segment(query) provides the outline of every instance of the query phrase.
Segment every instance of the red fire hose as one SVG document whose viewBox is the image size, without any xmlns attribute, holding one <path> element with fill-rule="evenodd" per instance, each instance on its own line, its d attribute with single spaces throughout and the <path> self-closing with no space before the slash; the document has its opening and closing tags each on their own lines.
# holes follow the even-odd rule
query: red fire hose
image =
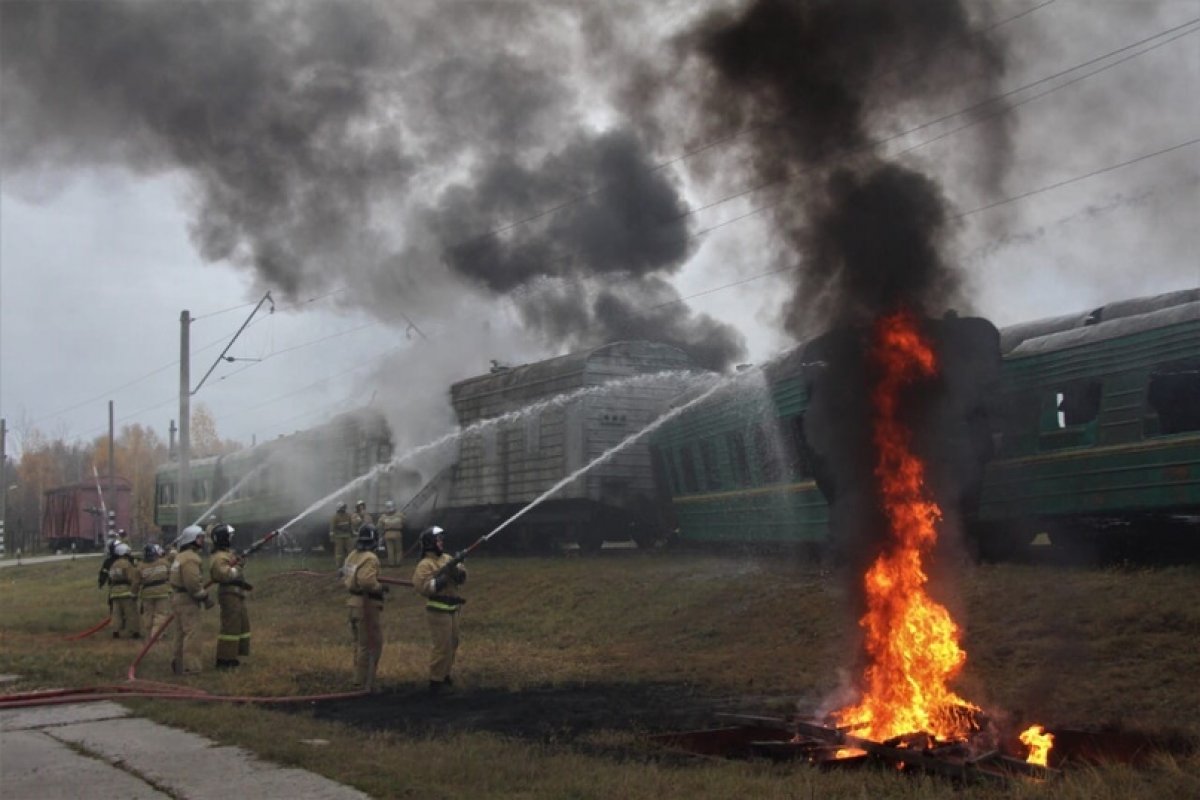
<svg viewBox="0 0 1200 800">
<path fill-rule="evenodd" d="M 64 640 L 71 641 L 85 638 L 101 630 L 111 623 L 112 619 L 111 615 L 94 626 L 80 633 L 65 637 Z"/>
</svg>

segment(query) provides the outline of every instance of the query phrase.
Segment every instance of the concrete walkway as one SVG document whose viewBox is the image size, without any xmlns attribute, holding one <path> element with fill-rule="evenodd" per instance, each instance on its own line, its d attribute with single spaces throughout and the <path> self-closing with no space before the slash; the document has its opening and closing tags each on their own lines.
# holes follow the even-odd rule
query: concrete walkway
<svg viewBox="0 0 1200 800">
<path fill-rule="evenodd" d="M 367 794 L 304 770 L 284 767 L 260 760 L 242 748 L 221 746 L 206 738 L 131 716 L 127 709 L 111 701 L 0 711 L 0 796 L 8 800 L 78 800 L 82 798 L 152 798 L 164 800 L 228 800 L 232 796 L 264 798 L 303 798 L 307 800 L 370 800 Z"/>
</svg>

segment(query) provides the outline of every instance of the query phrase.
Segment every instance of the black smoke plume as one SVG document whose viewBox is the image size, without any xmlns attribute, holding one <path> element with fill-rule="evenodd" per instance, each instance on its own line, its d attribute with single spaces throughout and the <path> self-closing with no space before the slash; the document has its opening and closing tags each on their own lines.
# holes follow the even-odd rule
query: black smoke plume
<svg viewBox="0 0 1200 800">
<path fill-rule="evenodd" d="M 994 94 L 1003 69 L 1002 46 L 994 38 L 977 32 L 959 0 L 898 3 L 881 0 L 757 0 L 704 18 L 679 46 L 691 75 L 699 76 L 696 104 L 704 110 L 701 139 L 733 138 L 740 146 L 710 169 L 715 183 L 765 187 L 775 228 L 793 254 L 792 293 L 784 308 L 784 326 L 799 338 L 833 329 L 802 351 L 810 392 L 804 435 L 814 455 L 819 483 L 830 502 L 834 537 L 855 581 L 880 548 L 885 530 L 874 473 L 870 396 L 875 378 L 869 356 L 871 321 L 902 308 L 927 318 L 964 305 L 962 274 L 945 254 L 954 216 L 939 182 L 910 162 L 890 155 L 889 134 Z M 920 386 L 906 406 L 918 451 L 930 461 L 929 485 L 951 519 L 970 504 L 991 439 L 979 418 L 983 395 L 999 360 L 994 327 L 982 320 L 948 319 L 927 328 L 943 359 L 941 376 Z M 994 186 L 1008 160 L 1007 132 L 1001 115 L 983 119 L 962 139 L 976 169 L 968 179 Z"/>
<path fill-rule="evenodd" d="M 64 169 L 116 165 L 145 173 L 180 172 L 188 181 L 192 239 L 204 259 L 242 265 L 283 298 L 348 286 L 341 300 L 408 327 L 395 308 L 445 320 L 514 298 L 522 320 L 553 349 L 636 334 L 603 323 L 620 317 L 595 304 L 610 292 L 622 293 L 640 337 L 673 336 L 681 346 L 698 329 L 706 365 L 722 366 L 743 348 L 736 332 L 710 319 L 693 317 L 681 303 L 654 314 L 641 297 L 661 302 L 661 282 L 690 255 L 685 204 L 672 180 L 656 169 L 646 143 L 616 124 L 602 130 L 588 120 L 586 89 L 567 68 L 583 9 L 541 13 L 533 5 L 472 3 L 308 2 L 13 2 L 0 3 L 0 163 L 7 174 L 34 186 Z M 579 293 L 557 308 L 528 308 L 541 282 Z M 558 203 L 564 208 L 532 224 L 488 234 Z M 587 12 L 593 35 L 614 20 Z M 646 281 L 652 291 L 625 291 Z M 562 313 L 581 304 L 587 314 Z"/>
</svg>

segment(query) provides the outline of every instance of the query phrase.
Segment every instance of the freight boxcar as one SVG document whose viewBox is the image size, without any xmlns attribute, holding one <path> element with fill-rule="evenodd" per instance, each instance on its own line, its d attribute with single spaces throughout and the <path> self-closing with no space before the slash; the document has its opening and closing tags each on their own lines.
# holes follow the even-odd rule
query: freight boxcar
<svg viewBox="0 0 1200 800">
<path fill-rule="evenodd" d="M 132 494 L 130 482 L 123 478 L 115 477 L 111 484 L 106 477 L 97 482 L 73 484 L 45 491 L 41 530 L 42 540 L 50 550 L 74 550 L 84 552 L 103 547 L 109 528 L 131 531 Z"/>
<path fill-rule="evenodd" d="M 613 343 L 543 361 L 514 367 L 497 366 L 490 373 L 456 383 L 450 388 L 451 400 L 464 435 L 459 440 L 456 463 L 444 476 L 435 513 L 438 521 L 462 539 L 482 534 L 520 509 L 664 412 L 692 364 L 686 353 L 662 343 L 633 341 Z M 598 549 L 606 539 L 633 540 L 644 547 L 664 535 L 663 498 L 654 476 L 648 443 L 640 440 L 568 484 L 529 513 L 497 543 L 535 550 L 571 541 L 586 549 Z"/>
</svg>

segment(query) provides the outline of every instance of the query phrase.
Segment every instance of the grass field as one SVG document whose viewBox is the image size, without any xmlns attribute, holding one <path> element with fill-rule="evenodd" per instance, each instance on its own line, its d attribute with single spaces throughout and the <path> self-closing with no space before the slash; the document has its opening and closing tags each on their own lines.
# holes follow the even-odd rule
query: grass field
<svg viewBox="0 0 1200 800">
<path fill-rule="evenodd" d="M 286 711 L 254 706 L 150 700 L 130 701 L 140 713 L 352 784 L 375 796 L 435 798 L 637 798 L 982 797 L 1103 798 L 1200 796 L 1200 755 L 1163 755 L 1141 769 L 1119 766 L 1070 769 L 1052 783 L 1019 782 L 1006 787 L 958 787 L 945 780 L 874 769 L 838 772 L 784 764 L 679 758 L 648 743 L 646 732 L 671 726 L 670 712 L 615 725 L 616 716 L 594 709 L 598 725 L 578 724 L 562 735 L 524 736 L 481 723 L 476 711 L 507 696 L 517 703 L 593 687 L 632 704 L 690 696 L 754 714 L 816 709 L 850 669 L 854 627 L 842 578 L 787 560 L 758 557 L 605 552 L 595 558 L 473 558 L 454 693 L 437 729 L 418 724 L 433 702 L 424 697 L 427 644 L 422 607 L 408 589 L 395 589 L 385 612 L 384 696 L 354 702 L 377 712 L 369 728 L 323 717 L 319 710 Z M 1110 725 L 1200 741 L 1200 609 L 1196 606 L 1200 569 L 1092 570 L 1023 565 L 978 566 L 963 574 L 955 596 L 945 598 L 966 630 L 967 663 L 960 692 L 989 711 L 1058 726 L 1092 729 Z M 298 569 L 332 570 L 332 560 L 259 557 L 249 567 L 254 654 L 236 674 L 207 672 L 187 682 L 214 693 L 281 695 L 349 690 L 351 669 L 343 593 L 334 579 L 286 574 Z M 112 640 L 106 632 L 75 643 L 62 638 L 94 624 L 108 613 L 94 577 L 99 563 L 90 560 L 7 568 L 0 572 L 0 672 L 23 676 L 11 691 L 120 682 L 140 643 Z M 150 652 L 138 676 L 168 682 L 169 642 Z M 205 614 L 206 661 L 211 661 L 218 615 Z M 396 725 L 379 725 L 379 708 L 395 709 Z M 392 574 L 408 578 L 411 565 Z"/>
</svg>

